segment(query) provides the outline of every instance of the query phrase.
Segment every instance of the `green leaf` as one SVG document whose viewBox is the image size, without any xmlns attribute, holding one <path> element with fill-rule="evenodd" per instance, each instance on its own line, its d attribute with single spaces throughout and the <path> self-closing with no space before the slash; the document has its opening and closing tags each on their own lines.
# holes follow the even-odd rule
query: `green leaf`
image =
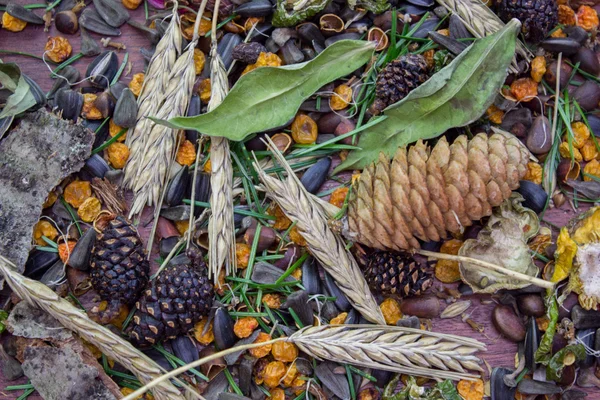
<svg viewBox="0 0 600 400">
<path fill-rule="evenodd" d="M 236 141 L 242 140 L 250 134 L 267 130 L 284 124 L 294 117 L 302 102 L 324 85 L 350 73 L 369 61 L 373 53 L 374 44 L 367 41 L 341 40 L 328 47 L 314 59 L 308 62 L 281 67 L 261 67 L 241 77 L 220 105 L 211 112 L 193 117 L 179 117 L 166 121 L 152 119 L 155 121 L 175 129 L 193 129 L 210 136 L 224 137 Z"/>
<path fill-rule="evenodd" d="M 389 157 L 393 156 L 398 147 L 402 147 L 421 139 L 430 139 L 438 136 L 451 128 L 468 125 L 479 118 L 491 104 L 505 80 L 507 72 L 515 51 L 516 38 L 521 24 L 513 19 L 501 30 L 494 34 L 478 40 L 458 56 L 447 66 L 409 94 L 406 98 L 390 106 L 382 113 L 389 118 L 361 134 L 358 146 L 362 149 L 351 152 L 346 160 L 333 173 L 346 169 L 361 169 L 378 158 L 381 151 Z"/>
<path fill-rule="evenodd" d="M 6 117 L 14 116 L 23 112 L 36 104 L 35 99 L 33 95 L 30 91 L 30 87 L 21 73 L 19 67 L 13 63 L 0 63 L 0 84 L 5 88 L 13 92 L 8 98 L 6 103 L 0 114 L 0 119 Z"/>
<path fill-rule="evenodd" d="M 563 348 L 554 354 L 546 367 L 546 379 L 550 380 L 559 381 L 561 377 L 564 366 L 564 362 L 565 358 L 568 354 L 573 354 L 577 360 L 581 360 L 585 358 L 586 354 L 585 347 L 581 344 L 571 344 Z"/>
<path fill-rule="evenodd" d="M 548 326 L 542 338 L 534 356 L 535 362 L 545 365 L 548 365 L 552 354 L 552 342 L 557 329 L 559 313 L 558 305 L 558 301 L 553 291 L 549 291 L 546 300 L 547 316 L 549 320 Z"/>
<path fill-rule="evenodd" d="M 462 400 L 456 389 L 454 382 L 450 380 L 446 380 L 436 384 L 432 389 L 430 393 L 428 393 L 428 400 L 438 399 L 439 398 L 445 400 Z"/>
<path fill-rule="evenodd" d="M 313 16 L 325 8 L 325 6 L 332 0 L 308 0 L 304 6 L 299 9 L 295 9 L 295 4 L 291 3 L 287 0 L 278 0 L 276 9 L 273 15 L 272 24 L 277 27 L 282 27 L 293 26 Z"/>
</svg>

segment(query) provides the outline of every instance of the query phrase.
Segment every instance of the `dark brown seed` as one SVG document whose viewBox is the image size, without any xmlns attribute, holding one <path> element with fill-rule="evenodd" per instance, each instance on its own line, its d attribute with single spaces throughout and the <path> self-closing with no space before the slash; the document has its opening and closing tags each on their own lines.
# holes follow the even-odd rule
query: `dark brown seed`
<svg viewBox="0 0 600 400">
<path fill-rule="evenodd" d="M 215 312 L 213 323 L 213 330 L 215 339 L 215 343 L 220 350 L 224 350 L 230 348 L 235 344 L 236 338 L 233 329 L 234 322 L 225 307 L 219 307 Z"/>
<path fill-rule="evenodd" d="M 535 294 L 529 294 L 518 296 L 516 300 L 519 309 L 525 316 L 541 317 L 545 315 L 545 307 L 543 299 L 539 295 Z"/>
<path fill-rule="evenodd" d="M 262 284 L 273 284 L 281 277 L 282 273 L 281 269 L 270 264 L 265 262 L 257 262 L 254 266 L 251 279 L 255 282 Z M 294 277 L 289 276 L 283 281 L 289 282 L 294 281 Z"/>
<path fill-rule="evenodd" d="M 547 194 L 542 187 L 542 186 L 530 181 L 520 180 L 520 186 L 517 190 L 524 198 L 523 206 L 531 209 L 537 213 L 541 213 L 545 207 L 547 200 L 548 195 Z"/>
<path fill-rule="evenodd" d="M 547 153 L 552 148 L 553 140 L 551 133 L 551 126 L 549 120 L 545 116 L 541 115 L 536 117 L 528 133 L 526 144 L 528 149 L 533 153 L 539 155 Z"/>
<path fill-rule="evenodd" d="M 492 321 L 499 333 L 500 333 L 509 340 L 515 342 L 520 342 L 525 339 L 526 331 L 524 325 L 517 315 L 516 315 L 511 307 L 503 305 L 497 305 L 494 309 L 492 315 Z"/>
<path fill-rule="evenodd" d="M 600 85 L 590 80 L 587 80 L 573 92 L 573 99 L 577 101 L 581 108 L 586 111 L 590 111 L 598 107 L 598 103 L 600 102 Z"/>
<path fill-rule="evenodd" d="M 558 165 L 556 170 L 557 178 L 559 182 L 566 183 L 568 179 L 577 179 L 579 175 L 580 171 L 580 166 L 578 162 L 573 162 L 569 159 L 563 159 Z"/>
<path fill-rule="evenodd" d="M 575 305 L 571 311 L 571 320 L 573 321 L 575 328 L 579 329 L 600 328 L 600 312 L 593 310 L 584 310 L 580 305 Z"/>
<path fill-rule="evenodd" d="M 402 300 L 401 308 L 402 314 L 416 316 L 422 318 L 435 318 L 439 316 L 441 310 L 439 300 L 434 296 L 418 296 Z"/>
<path fill-rule="evenodd" d="M 261 252 L 269 248 L 275 244 L 278 239 L 275 230 L 269 227 L 263 227 L 260 231 L 260 237 L 258 240 L 257 252 Z M 256 232 L 256 228 L 251 228 L 246 230 L 244 237 L 245 242 L 250 246 L 252 246 L 255 239 Z"/>
<path fill-rule="evenodd" d="M 338 112 L 332 112 L 323 115 L 317 122 L 318 129 L 319 133 L 326 133 L 324 134 L 334 133 L 337 126 L 341 121 L 342 117 Z"/>
<path fill-rule="evenodd" d="M 557 61 L 552 61 L 548 67 L 544 76 L 547 83 L 554 89 L 556 85 L 557 71 L 558 64 Z M 570 79 L 572 71 L 572 67 L 567 64 L 567 63 L 562 60 L 560 70 L 560 90 L 564 89 L 568 83 Z"/>
<path fill-rule="evenodd" d="M 535 360 L 535 354 L 538 348 L 540 339 L 540 332 L 535 318 L 529 318 L 527 325 L 527 329 L 524 346 L 524 352 L 526 367 L 531 371 L 535 370 L 536 363 Z"/>
<path fill-rule="evenodd" d="M 74 12 L 70 10 L 66 10 L 57 13 L 54 18 L 56 28 L 59 32 L 67 34 L 74 34 L 79 28 L 78 17 Z"/>
<path fill-rule="evenodd" d="M 322 294 L 321 284 L 319 276 L 318 268 L 316 262 L 313 257 L 309 257 L 302 263 L 302 282 L 303 286 L 307 292 L 312 295 L 317 294 Z"/>
<path fill-rule="evenodd" d="M 291 245 L 285 250 L 284 257 L 275 261 L 274 265 L 284 270 L 286 270 L 293 264 L 297 261 L 301 254 L 300 247 L 296 245 Z"/>
<path fill-rule="evenodd" d="M 325 157 L 318 161 L 308 169 L 304 173 L 300 181 L 309 193 L 316 193 L 327 178 L 331 164 L 331 158 Z"/>
<path fill-rule="evenodd" d="M 600 71 L 600 64 L 597 57 L 596 53 L 589 49 L 585 47 L 581 47 L 573 58 L 573 63 L 580 63 L 579 67 L 580 69 L 593 75 L 597 75 Z"/>
<path fill-rule="evenodd" d="M 94 106 L 101 112 L 102 118 L 106 118 L 112 116 L 115 108 L 115 98 L 108 91 L 104 91 L 98 95 L 94 102 Z"/>
<path fill-rule="evenodd" d="M 183 166 L 179 172 L 175 176 L 169 185 L 165 197 L 165 203 L 170 206 L 175 206 L 181 203 L 187 191 L 190 180 L 189 168 L 187 166 Z"/>
<path fill-rule="evenodd" d="M 286 300 L 281 306 L 283 308 L 289 308 L 293 310 L 299 318 L 304 326 L 311 326 L 314 322 L 313 314 L 311 305 L 309 303 L 309 297 L 307 291 L 301 290 L 293 293 L 288 296 Z"/>
<path fill-rule="evenodd" d="M 558 53 L 563 53 L 564 56 L 570 56 L 576 54 L 581 46 L 579 42 L 570 38 L 550 38 L 540 43 L 541 47 L 548 51 Z"/>
</svg>

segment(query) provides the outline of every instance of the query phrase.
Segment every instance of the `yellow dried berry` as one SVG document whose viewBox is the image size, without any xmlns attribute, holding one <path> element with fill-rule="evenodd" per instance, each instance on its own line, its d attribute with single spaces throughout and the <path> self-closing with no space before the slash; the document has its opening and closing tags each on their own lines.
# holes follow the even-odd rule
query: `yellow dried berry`
<svg viewBox="0 0 600 400">
<path fill-rule="evenodd" d="M 282 386 L 286 387 L 290 387 L 293 383 L 295 379 L 298 374 L 296 363 L 292 363 L 288 368 L 282 382 L 281 381 Z"/>
<path fill-rule="evenodd" d="M 400 308 L 400 304 L 395 299 L 391 298 L 386 298 L 379 306 L 386 322 L 389 325 L 396 325 L 397 321 L 402 318 L 402 314 Z"/>
<path fill-rule="evenodd" d="M 293 243 L 297 244 L 299 246 L 305 246 L 307 245 L 306 241 L 303 236 L 299 233 L 297 226 L 295 226 L 289 231 L 289 236 Z"/>
<path fill-rule="evenodd" d="M 264 22 L 264 17 L 248 17 L 244 23 L 243 27 L 246 32 L 249 32 L 252 28 L 256 24 Z"/>
<path fill-rule="evenodd" d="M 435 63 L 434 58 L 435 52 L 436 51 L 432 49 L 426 51 L 422 54 L 425 59 L 427 66 L 428 69 L 430 69 L 434 67 Z"/>
<path fill-rule="evenodd" d="M 135 74 L 134 74 L 128 86 L 132 93 L 137 97 L 141 92 L 144 81 L 145 75 L 144 73 L 137 73 Z"/>
<path fill-rule="evenodd" d="M 560 24 L 567 25 L 575 25 L 576 23 L 576 19 L 575 12 L 572 8 L 567 5 L 559 5 L 558 8 L 558 20 Z"/>
<path fill-rule="evenodd" d="M 77 212 L 82 221 L 87 222 L 93 222 L 98 215 L 101 211 L 102 206 L 101 205 L 100 200 L 93 196 L 88 198 L 82 203 Z"/>
<path fill-rule="evenodd" d="M 549 35 L 551 36 L 549 37 L 556 38 L 561 38 L 568 37 L 560 27 L 559 29 L 557 29 Z"/>
<path fill-rule="evenodd" d="M 249 262 L 251 247 L 248 245 L 244 243 L 236 243 L 236 258 L 237 266 L 239 269 L 243 269 L 247 267 Z"/>
<path fill-rule="evenodd" d="M 268 363 L 264 369 L 263 380 L 265 385 L 270 388 L 274 388 L 278 386 L 281 380 L 286 373 L 287 369 L 284 363 L 280 361 L 275 361 Z"/>
<path fill-rule="evenodd" d="M 291 386 L 292 390 L 293 390 L 295 395 L 299 395 L 306 391 L 307 382 L 307 378 L 303 376 L 298 376 L 293 382 Z"/>
<path fill-rule="evenodd" d="M 67 39 L 63 37 L 49 37 L 46 43 L 44 50 L 45 50 L 44 55 L 51 60 L 56 63 L 61 63 L 67 59 L 70 55 L 72 51 L 72 47 Z"/>
<path fill-rule="evenodd" d="M 521 179 L 526 180 L 533 182 L 537 184 L 541 184 L 542 180 L 542 167 L 540 164 L 533 162 L 528 162 L 527 167 L 527 171 L 525 175 L 525 176 Z"/>
<path fill-rule="evenodd" d="M 298 268 L 299 269 L 294 270 L 291 275 L 294 279 L 300 281 L 302 277 L 302 269 Z"/>
<path fill-rule="evenodd" d="M 344 202 L 349 191 L 349 188 L 347 187 L 342 186 L 335 189 L 331 196 L 329 200 L 329 203 L 336 206 L 340 208 L 343 207 Z"/>
<path fill-rule="evenodd" d="M 204 36 L 211 30 L 212 26 L 212 22 L 211 18 L 210 13 L 205 13 L 201 20 L 199 24 L 198 33 L 200 36 Z M 184 29 L 183 33 L 187 40 L 191 40 L 193 33 L 195 20 L 195 16 L 187 19 L 191 22 L 191 25 Z M 191 14 L 186 14 L 184 15 L 188 16 Z"/>
<path fill-rule="evenodd" d="M 599 178 L 600 178 L 600 163 L 595 159 L 585 165 L 583 172 L 584 174 L 584 181 L 591 181 L 595 179 L 592 177 Z"/>
<path fill-rule="evenodd" d="M 517 101 L 526 102 L 530 101 L 537 96 L 538 92 L 538 83 L 530 78 L 521 78 L 514 81 L 510 86 L 511 94 L 515 97 Z"/>
<path fill-rule="evenodd" d="M 196 48 L 194 50 L 194 57 L 193 55 L 195 71 L 196 75 L 198 75 L 203 71 L 205 64 L 205 57 L 204 53 L 200 50 Z"/>
<path fill-rule="evenodd" d="M 92 120 L 98 120 L 103 118 L 101 113 L 99 109 L 95 107 L 94 103 L 97 97 L 95 94 L 90 93 L 86 93 L 82 95 L 84 100 L 81 115 L 81 116 L 87 119 Z"/>
<path fill-rule="evenodd" d="M 187 220 L 182 220 L 180 221 L 175 221 L 175 225 L 179 233 L 183 236 L 187 231 L 189 228 L 189 221 Z"/>
<path fill-rule="evenodd" d="M 270 391 L 270 399 L 273 400 L 285 400 L 285 392 L 283 389 L 279 388 L 275 388 Z"/>
<path fill-rule="evenodd" d="M 330 106 L 332 110 L 337 111 L 341 110 L 347 107 L 351 101 L 353 92 L 351 87 L 347 85 L 343 84 L 338 86 L 334 89 L 333 94 L 329 101 Z"/>
<path fill-rule="evenodd" d="M 262 299 L 262 303 L 269 307 L 271 309 L 278 309 L 280 308 L 282 303 L 280 295 L 275 293 L 268 293 L 270 294 L 265 294 Z"/>
<path fill-rule="evenodd" d="M 586 141 L 581 149 L 580 148 L 580 153 L 581 153 L 584 161 L 590 161 L 593 159 L 597 158 L 599 154 L 595 143 L 593 139 L 592 140 L 591 138 Z"/>
<path fill-rule="evenodd" d="M 253 357 L 257 358 L 261 358 L 266 356 L 270 353 L 272 348 L 272 344 L 266 344 L 266 345 L 250 349 L 249 352 Z M 271 340 L 271 336 L 264 332 L 260 332 L 259 334 L 253 343 L 262 343 Z"/>
<path fill-rule="evenodd" d="M 123 128 L 115 124 L 112 118 L 109 121 L 109 134 L 112 138 L 113 137 L 120 133 L 123 129 Z M 126 138 L 127 134 L 127 130 L 125 130 L 125 131 L 117 140 L 117 142 L 124 142 Z"/>
<path fill-rule="evenodd" d="M 244 317 L 237 320 L 234 325 L 234 331 L 235 335 L 239 338 L 245 338 L 251 335 L 258 326 L 258 321 L 253 317 Z"/>
<path fill-rule="evenodd" d="M 449 36 L 450 34 L 450 33 L 449 29 L 441 29 L 437 30 L 437 34 L 438 33 L 441 35 L 445 36 Z"/>
<path fill-rule="evenodd" d="M 35 241 L 37 245 L 43 246 L 47 246 L 47 243 L 41 238 L 44 236 L 53 242 L 57 238 L 59 233 L 55 227 L 49 221 L 43 220 L 39 220 L 34 227 L 33 236 Z"/>
<path fill-rule="evenodd" d="M 546 59 L 542 56 L 536 56 L 531 62 L 531 70 L 530 74 L 532 79 L 537 83 L 541 82 L 543 77 L 546 72 Z"/>
<path fill-rule="evenodd" d="M 137 9 L 142 2 L 142 0 L 122 0 L 122 4 L 127 8 L 133 10 Z"/>
<path fill-rule="evenodd" d="M 545 332 L 547 329 L 549 325 L 549 321 L 550 322 L 547 316 L 541 316 L 543 317 L 536 318 L 536 320 L 538 327 L 540 330 Z"/>
<path fill-rule="evenodd" d="M 452 283 L 460 280 L 459 264 L 455 261 L 445 260 L 440 260 L 436 262 L 435 271 L 435 275 L 437 279 L 444 283 Z M 457 255 L 459 250 L 463 243 L 463 242 L 454 238 L 443 243 L 439 252 L 446 254 Z"/>
<path fill-rule="evenodd" d="M 119 329 L 122 329 L 122 326 L 125 321 L 129 315 L 130 310 L 129 309 L 127 305 L 123 304 L 119 307 L 119 310 L 117 314 L 110 320 L 110 323 Z"/>
<path fill-rule="evenodd" d="M 493 103 L 486 111 L 489 121 L 495 124 L 501 124 L 504 116 L 504 111 L 500 109 L 496 106 Z"/>
<path fill-rule="evenodd" d="M 585 123 L 581 122 L 573 122 L 571 125 L 574 137 L 573 138 L 573 146 L 579 149 L 581 149 L 590 136 L 590 132 Z"/>
<path fill-rule="evenodd" d="M 581 5 L 577 12 L 576 24 L 587 31 L 591 31 L 597 28 L 600 22 L 598 15 L 595 9 L 589 6 Z"/>
<path fill-rule="evenodd" d="M 285 362 L 291 362 L 295 360 L 298 356 L 298 349 L 296 345 L 290 342 L 281 341 L 273 344 L 271 352 L 275 360 Z"/>
<path fill-rule="evenodd" d="M 76 208 L 78 208 L 87 198 L 91 197 L 92 193 L 90 182 L 84 181 L 73 181 L 65 188 L 64 193 L 64 198 L 67 203 Z"/>
<path fill-rule="evenodd" d="M 276 217 L 276 219 L 272 226 L 275 230 L 284 230 L 288 229 L 292 222 L 285 214 L 281 209 L 278 204 L 272 203 L 268 209 L 266 214 Z"/>
<path fill-rule="evenodd" d="M 66 242 L 64 241 L 59 244 L 58 245 L 58 252 L 60 259 L 63 263 L 67 263 L 70 255 L 72 252 L 77 242 L 74 240 L 67 240 Z"/>
<path fill-rule="evenodd" d="M 211 322 L 208 328 L 205 333 L 203 333 L 205 328 L 206 322 L 209 320 L 204 318 L 197 323 L 196 323 L 193 329 L 194 337 L 200 344 L 204 345 L 208 345 L 214 341 L 213 323 Z"/>
<path fill-rule="evenodd" d="M 248 65 L 243 71 L 241 75 L 245 75 L 247 73 L 252 71 L 257 68 L 262 67 L 268 66 L 273 67 L 277 67 L 282 65 L 282 60 L 276 54 L 270 53 L 261 52 L 256 62 L 256 63 Z"/>
<path fill-rule="evenodd" d="M 338 315 L 330 320 L 330 325 L 339 325 L 344 324 L 345 321 L 348 315 L 347 311 L 342 313 L 338 314 Z"/>
<path fill-rule="evenodd" d="M 58 198 L 58 195 L 55 190 L 52 190 L 48 195 L 45 201 L 42 206 L 43 208 L 47 208 L 53 205 Z"/>
<path fill-rule="evenodd" d="M 134 400 L 154 400 L 154 396 L 150 393 L 145 393 L 145 394 L 135 397 Z M 135 390 L 127 387 L 124 387 L 120 389 L 121 395 L 122 393 L 124 397 L 131 394 L 135 392 Z"/>
<path fill-rule="evenodd" d="M 583 158 L 580 152 L 577 148 L 573 146 L 569 146 L 569 143 L 565 141 L 566 142 L 562 142 L 559 146 L 559 153 L 563 158 L 567 159 L 571 159 L 571 147 L 572 149 L 573 159 L 579 162 L 583 160 Z"/>
<path fill-rule="evenodd" d="M 196 150 L 194 145 L 190 140 L 185 140 L 179 147 L 176 157 L 176 162 L 182 165 L 191 166 L 195 162 L 196 158 Z"/>
<path fill-rule="evenodd" d="M 210 158 L 209 161 L 208 159 L 204 165 L 203 170 L 203 171 L 210 174 L 212 171 L 212 166 Z"/>
<path fill-rule="evenodd" d="M 10 15 L 5 11 L 2 16 L 2 27 L 7 30 L 13 32 L 19 32 L 23 30 L 26 26 L 27 22 L 19 19 Z"/>
<path fill-rule="evenodd" d="M 124 143 L 114 142 L 106 148 L 108 161 L 114 169 L 120 169 L 124 168 L 129 157 L 129 148 Z"/>
<path fill-rule="evenodd" d="M 201 100 L 202 104 L 203 103 L 207 105 L 211 97 L 211 82 L 209 78 L 202 80 L 199 85 L 197 91 Z"/>
<path fill-rule="evenodd" d="M 299 144 L 311 144 L 315 142 L 317 138 L 318 132 L 318 128 L 316 122 L 311 118 L 307 115 L 303 114 L 298 114 L 291 125 L 292 137 L 295 142 Z"/>
<path fill-rule="evenodd" d="M 457 390 L 463 400 L 482 400 L 484 396 L 484 383 L 482 379 L 477 379 L 473 381 L 467 380 L 461 380 L 457 385 Z"/>
</svg>

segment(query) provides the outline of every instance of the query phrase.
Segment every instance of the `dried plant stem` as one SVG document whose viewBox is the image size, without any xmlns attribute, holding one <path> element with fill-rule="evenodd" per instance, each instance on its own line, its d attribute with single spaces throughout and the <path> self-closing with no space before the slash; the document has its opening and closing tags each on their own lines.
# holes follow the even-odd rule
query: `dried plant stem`
<svg viewBox="0 0 600 400">
<path fill-rule="evenodd" d="M 441 253 L 424 250 L 416 250 L 416 253 L 428 257 L 461 262 L 470 264 L 469 269 L 476 265 L 479 269 L 486 270 L 491 270 L 522 281 L 525 281 L 540 287 L 550 289 L 554 288 L 555 284 L 551 282 L 515 271 L 481 260 L 475 258 L 455 255 Z"/>
<path fill-rule="evenodd" d="M 551 159 L 547 159 L 544 164 L 542 186 L 546 192 L 550 196 L 553 194 L 556 187 L 556 168 Z M 551 131 L 550 137 L 552 138 L 553 142 L 558 139 L 556 136 L 558 117 L 558 110 L 560 106 L 560 90 L 561 68 L 557 68 L 556 71 L 555 99 Z M 562 52 L 558 54 L 557 63 L 560 67 L 562 60 Z"/>
<path fill-rule="evenodd" d="M 18 273 L 14 264 L 0 255 L 0 271 L 13 291 L 21 298 L 31 304 L 40 308 L 45 311 L 67 328 L 74 331 L 87 341 L 99 348 L 102 352 L 118 362 L 133 373 L 142 383 L 148 383 L 162 376 L 163 371 L 155 362 L 135 348 L 129 343 L 109 330 L 92 321 L 79 309 L 66 300 L 60 297 L 53 291 L 43 284 L 25 277 Z M 179 400 L 182 396 L 177 388 L 168 381 L 160 381 L 153 393 L 156 399 L 173 400 Z"/>
<path fill-rule="evenodd" d="M 334 279 L 342 291 L 355 308 L 369 321 L 380 324 L 386 325 L 381 311 L 371 293 L 367 283 L 354 258 L 346 249 L 343 240 L 332 232 L 327 223 L 324 210 L 311 198 L 273 142 L 267 137 L 269 146 L 275 158 L 286 169 L 288 176 L 287 180 L 281 181 L 266 174 L 257 161 L 253 164 L 266 189 L 268 195 L 276 201 L 287 216 L 293 221 L 297 222 L 297 227 L 306 241 L 311 252 Z"/>
</svg>

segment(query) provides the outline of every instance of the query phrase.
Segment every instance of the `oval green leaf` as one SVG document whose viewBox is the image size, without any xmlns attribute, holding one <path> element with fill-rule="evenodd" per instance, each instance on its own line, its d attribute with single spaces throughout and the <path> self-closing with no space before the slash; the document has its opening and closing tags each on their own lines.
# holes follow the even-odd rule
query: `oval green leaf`
<svg viewBox="0 0 600 400">
<path fill-rule="evenodd" d="M 369 61 L 373 53 L 374 44 L 366 41 L 342 40 L 330 46 L 312 60 L 304 63 L 280 67 L 261 67 L 241 77 L 220 105 L 211 112 L 193 117 L 177 117 L 168 121 L 154 120 L 175 129 L 192 129 L 210 136 L 224 137 L 238 142 L 252 133 L 261 132 L 284 124 L 294 117 L 303 102 L 324 85 L 349 74 Z"/>
</svg>

